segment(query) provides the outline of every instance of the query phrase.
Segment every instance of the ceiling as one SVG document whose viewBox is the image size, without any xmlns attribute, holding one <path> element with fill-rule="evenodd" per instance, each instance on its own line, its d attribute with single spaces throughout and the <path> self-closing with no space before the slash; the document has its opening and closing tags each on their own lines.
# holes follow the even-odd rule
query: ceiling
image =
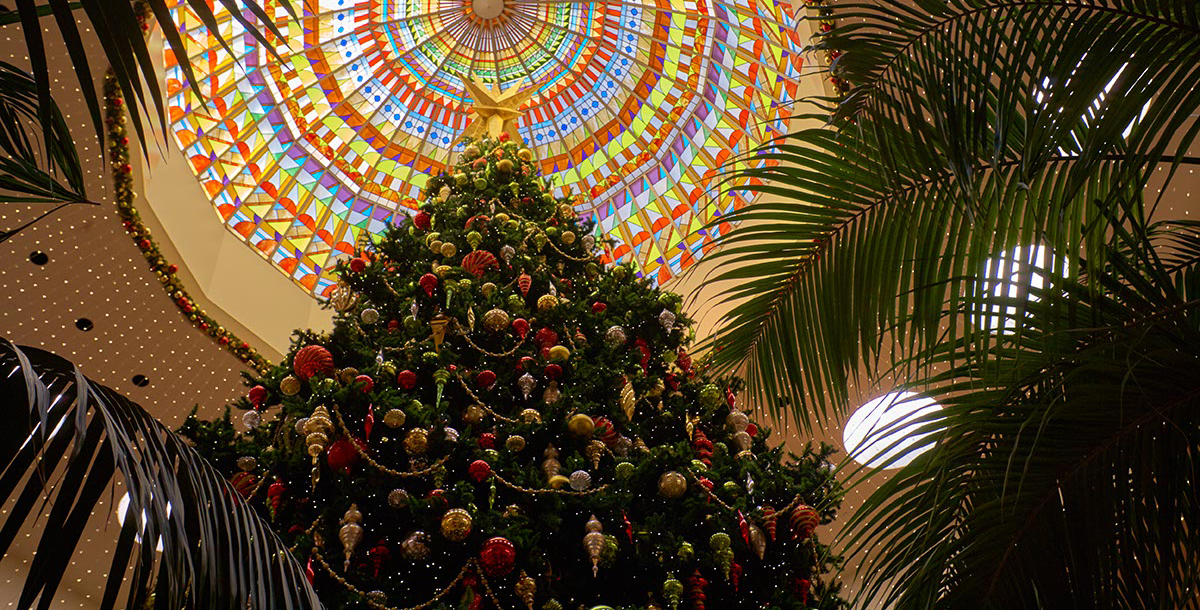
<svg viewBox="0 0 1200 610">
<path fill-rule="evenodd" d="M 142 254 L 125 232 L 112 204 L 109 176 L 77 92 L 73 68 L 63 63 L 51 63 L 56 89 L 86 162 L 89 194 L 101 205 L 67 207 L 0 245 L 0 335 L 20 344 L 39 347 L 59 354 L 73 361 L 92 379 L 116 389 L 147 408 L 168 426 L 176 426 L 193 407 L 209 417 L 219 414 L 223 405 L 243 392 L 239 375 L 244 365 L 208 337 L 192 327 L 149 270 Z M 55 603 L 55 608 L 91 608 L 100 592 L 117 528 L 111 498 L 106 498 L 94 511 L 92 535 L 84 542 Z M 668 287 L 689 297 L 703 333 L 710 331 L 723 310 L 709 301 L 719 288 L 706 281 L 710 269 L 700 266 L 674 280 Z M 1160 217 L 1199 215 L 1200 178 L 1186 167 L 1162 199 Z M 19 545 L 0 561 L 0 608 L 14 606 L 31 549 Z M 0 59 L 19 65 L 28 65 L 19 26 L 0 27 Z M 155 201 L 156 206 L 209 205 L 204 201 L 176 194 L 195 190 L 195 183 L 179 184 L 176 192 L 161 181 L 154 191 L 170 201 Z M 9 229 L 32 219 L 40 211 L 29 207 L 0 205 L 0 229 Z M 841 514 L 848 515 L 875 486 L 861 486 L 849 493 Z M 816 433 L 816 439 L 840 445 L 841 426 L 836 423 Z M 154 158 L 169 158 L 172 144 L 151 145 Z M 56 34 L 47 28 L 48 44 L 60 46 L 50 57 L 66 58 Z M 855 391 L 864 400 L 882 391 L 874 386 Z M 807 440 L 792 432 L 786 441 L 797 449 Z M 852 564 L 847 579 L 853 584 L 855 574 L 864 566 Z M 49 259 L 37 265 L 30 256 L 39 251 Z M 143 386 L 132 381 L 141 374 L 149 381 Z M 94 41 L 86 41 L 97 56 L 101 53 Z M 145 169 L 141 161 L 134 164 L 139 175 Z M 211 307 L 213 316 L 225 315 Z M 841 520 L 829 528 L 836 532 Z"/>
</svg>

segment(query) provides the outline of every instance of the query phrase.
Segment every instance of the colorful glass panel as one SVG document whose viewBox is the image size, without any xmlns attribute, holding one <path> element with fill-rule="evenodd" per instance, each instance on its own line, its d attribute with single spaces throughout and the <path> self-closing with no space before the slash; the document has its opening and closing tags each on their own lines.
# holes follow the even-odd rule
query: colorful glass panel
<svg viewBox="0 0 1200 610">
<path fill-rule="evenodd" d="M 750 202 L 744 193 L 720 184 L 718 173 L 729 160 L 786 131 L 802 67 L 799 15 L 788 0 L 662 0 L 587 2 L 544 0 L 294 0 L 295 18 L 274 0 L 263 4 L 283 34 L 272 53 L 241 28 L 217 2 L 217 26 L 226 48 L 182 2 L 173 9 L 199 89 L 189 89 L 182 66 L 168 50 L 166 59 L 171 129 L 223 222 L 276 267 L 315 295 L 328 295 L 336 281 L 330 270 L 366 234 L 376 234 L 412 211 L 428 175 L 440 173 L 461 146 L 458 137 L 470 122 L 472 100 L 462 82 L 469 76 L 502 87 L 534 87 L 517 129 L 560 192 L 579 192 L 578 213 L 596 218 L 598 233 L 614 240 L 609 260 L 630 261 L 659 284 L 697 262 L 726 227 L 702 230 L 706 222 Z"/>
</svg>

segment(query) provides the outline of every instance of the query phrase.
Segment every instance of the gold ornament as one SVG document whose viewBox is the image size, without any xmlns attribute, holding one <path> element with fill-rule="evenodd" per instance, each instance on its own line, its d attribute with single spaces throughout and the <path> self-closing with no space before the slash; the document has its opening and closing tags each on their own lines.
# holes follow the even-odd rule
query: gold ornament
<svg viewBox="0 0 1200 610">
<path fill-rule="evenodd" d="M 296 377 L 292 375 L 288 375 L 281 380 L 280 385 L 280 390 L 282 394 L 289 396 L 295 396 L 302 390 L 302 382 Z"/>
<path fill-rule="evenodd" d="M 526 408 L 521 411 L 520 415 L 522 422 L 529 424 L 536 424 L 541 422 L 541 413 L 533 408 Z"/>
<path fill-rule="evenodd" d="M 633 416 L 635 412 L 636 400 L 633 384 L 627 380 L 620 393 L 620 405 L 628 420 L 632 421 Z"/>
<path fill-rule="evenodd" d="M 541 311 L 545 312 L 550 310 L 557 306 L 559 301 L 558 297 L 549 294 L 545 294 L 538 298 L 537 304 L 537 308 Z"/>
<path fill-rule="evenodd" d="M 454 257 L 457 252 L 457 247 L 452 243 L 448 242 L 444 242 L 440 248 L 440 253 L 442 256 L 447 258 Z"/>
<path fill-rule="evenodd" d="M 399 428 L 406 422 L 406 413 L 400 409 L 390 409 L 384 413 L 383 420 L 384 424 L 390 428 Z"/>
<path fill-rule="evenodd" d="M 588 438 L 593 434 L 595 427 L 594 421 L 590 416 L 581 413 L 577 413 L 568 420 L 568 430 L 572 436 L 578 439 Z"/>
<path fill-rule="evenodd" d="M 555 362 L 560 362 L 568 360 L 570 356 L 570 350 L 564 346 L 560 345 L 556 345 L 548 350 L 548 356 L 550 361 Z"/>
<path fill-rule="evenodd" d="M 576 236 L 574 232 L 568 230 L 563 232 L 560 237 L 562 242 L 567 245 L 573 244 L 576 240 Z"/>
<path fill-rule="evenodd" d="M 543 401 L 547 404 L 556 404 L 561 398 L 561 392 L 558 387 L 557 382 L 551 381 L 547 388 L 543 393 Z"/>
<path fill-rule="evenodd" d="M 424 454 L 428 447 L 428 432 L 421 428 L 414 428 L 407 433 L 403 442 L 406 451 L 412 456 L 418 456 Z"/>
<path fill-rule="evenodd" d="M 441 531 L 444 537 L 454 542 L 460 542 L 466 539 L 469 535 L 471 531 L 473 521 L 471 516 L 466 510 L 459 508 L 455 508 L 447 511 L 443 516 L 441 522 Z"/>
<path fill-rule="evenodd" d="M 390 507 L 398 509 L 408 505 L 410 498 L 410 494 L 405 489 L 397 488 L 390 491 L 387 497 L 387 501 Z"/>
<path fill-rule="evenodd" d="M 514 586 L 514 591 L 521 599 L 526 606 L 527 610 L 533 610 L 534 602 L 537 588 L 535 580 L 522 570 Z"/>
<path fill-rule="evenodd" d="M 564 486 L 570 484 L 570 479 L 566 476 L 560 474 L 551 476 L 548 482 L 550 487 L 553 489 L 560 489 Z"/>
<path fill-rule="evenodd" d="M 491 296 L 495 291 L 497 287 L 494 283 L 490 282 L 485 282 L 481 287 L 481 291 L 486 298 Z"/>
<path fill-rule="evenodd" d="M 669 471 L 660 476 L 658 483 L 658 487 L 659 495 L 665 498 L 674 499 L 682 497 L 686 491 L 687 487 L 687 480 L 681 473 L 674 471 Z"/>
<path fill-rule="evenodd" d="M 484 314 L 483 321 L 485 328 L 492 332 L 502 332 L 508 328 L 510 320 L 509 314 L 502 309 L 494 308 Z"/>
<path fill-rule="evenodd" d="M 354 306 L 357 296 L 346 284 L 339 284 L 332 293 L 330 301 L 336 311 L 344 312 L 350 309 Z"/>
<path fill-rule="evenodd" d="M 583 539 L 583 544 L 588 557 L 592 563 L 594 577 L 598 576 L 599 564 L 601 554 L 605 542 L 602 525 L 593 514 L 585 526 L 585 535 Z"/>
<path fill-rule="evenodd" d="M 454 269 L 448 265 L 435 265 L 433 272 L 440 277 L 443 278 L 450 272 Z"/>
<path fill-rule="evenodd" d="M 479 405 L 474 404 L 467 407 L 464 411 L 462 419 L 465 424 L 472 425 L 477 425 L 482 422 L 486 413 Z"/>
<path fill-rule="evenodd" d="M 430 324 L 433 330 L 432 334 L 435 344 L 435 348 L 440 347 L 445 337 L 448 324 L 449 326 L 450 318 L 440 313 L 431 318 Z"/>
<path fill-rule="evenodd" d="M 586 450 L 586 454 L 591 461 L 594 469 L 598 469 L 601 460 L 606 450 L 606 446 L 602 440 L 594 439 L 588 443 Z"/>
<path fill-rule="evenodd" d="M 536 91 L 536 87 L 525 87 L 524 79 L 503 91 L 500 87 L 490 88 L 476 80 L 473 74 L 468 74 L 463 80 L 465 86 L 475 101 L 472 108 L 471 122 L 460 137 L 473 139 L 488 136 L 495 138 L 501 133 L 508 133 L 512 141 L 520 143 L 521 137 L 517 131 L 516 121 L 522 114 L 519 109 Z"/>
<path fill-rule="evenodd" d="M 561 474 L 561 464 L 557 459 L 559 454 L 556 448 L 552 445 L 548 445 L 544 452 L 545 459 L 542 464 L 543 473 L 547 476 L 548 481 Z"/>
<path fill-rule="evenodd" d="M 528 162 L 532 161 L 533 155 L 531 150 L 527 148 L 520 148 L 517 153 L 518 158 L 523 161 Z"/>
<path fill-rule="evenodd" d="M 317 407 L 307 420 L 305 430 L 308 455 L 313 458 L 314 465 L 319 455 L 324 451 L 329 441 L 328 435 L 333 429 L 333 425 L 326 407 L 322 405 Z"/>
<path fill-rule="evenodd" d="M 436 254 L 440 253 L 443 242 L 437 239 L 427 240 L 427 243 L 431 251 Z"/>
<path fill-rule="evenodd" d="M 360 524 L 362 520 L 362 515 L 357 508 L 356 504 L 352 504 L 343 517 L 341 521 L 342 526 L 339 531 L 338 536 L 343 546 L 343 551 L 345 559 L 344 566 L 344 570 L 349 570 L 350 566 L 351 558 L 356 547 L 361 541 L 363 537 L 363 528 Z"/>
<path fill-rule="evenodd" d="M 354 382 L 359 374 L 358 368 L 350 367 L 342 368 L 338 373 L 338 379 L 344 384 L 350 384 Z"/>
<path fill-rule="evenodd" d="M 766 544 L 766 538 L 764 533 L 761 528 L 754 524 L 749 524 L 749 536 L 750 544 L 758 558 L 762 560 L 765 554 Z"/>
<path fill-rule="evenodd" d="M 512 452 L 520 452 L 525 448 L 526 444 L 524 437 L 517 435 L 512 435 L 505 440 L 505 448 Z"/>
</svg>

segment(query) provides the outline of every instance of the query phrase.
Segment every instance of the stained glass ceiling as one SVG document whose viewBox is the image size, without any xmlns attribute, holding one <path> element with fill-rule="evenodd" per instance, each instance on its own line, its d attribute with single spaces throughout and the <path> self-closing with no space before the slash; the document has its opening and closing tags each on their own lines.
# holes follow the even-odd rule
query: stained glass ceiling
<svg viewBox="0 0 1200 610">
<path fill-rule="evenodd" d="M 272 264 L 314 295 L 328 295 L 335 283 L 331 269 L 365 234 L 377 234 L 412 211 L 427 177 L 441 172 L 460 146 L 458 137 L 470 123 L 472 100 L 463 80 L 469 76 L 502 88 L 535 89 L 516 127 L 561 193 L 578 193 L 578 214 L 597 219 L 597 232 L 615 240 L 610 259 L 633 263 L 660 284 L 698 261 L 725 227 L 704 231 L 707 221 L 749 203 L 746 194 L 718 189 L 717 172 L 729 159 L 783 132 L 796 94 L 802 63 L 798 13 L 788 0 L 628 0 L 601 2 L 538 0 L 295 0 L 296 19 L 273 0 L 264 5 L 284 35 L 273 55 L 217 4 L 217 29 L 229 44 L 223 46 L 182 1 L 174 11 L 200 90 L 189 89 L 178 61 L 169 51 L 166 60 L 172 131 L 223 223 Z"/>
</svg>

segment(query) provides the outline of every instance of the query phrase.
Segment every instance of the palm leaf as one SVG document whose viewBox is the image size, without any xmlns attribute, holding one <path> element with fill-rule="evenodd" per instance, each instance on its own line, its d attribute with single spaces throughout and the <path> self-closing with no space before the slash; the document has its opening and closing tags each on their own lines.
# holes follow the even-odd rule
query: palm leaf
<svg viewBox="0 0 1200 610">
<path fill-rule="evenodd" d="M 905 608 L 1199 608 L 1200 565 L 1193 560 L 1200 539 L 1200 494 L 1193 483 L 1200 474 L 1200 382 L 1193 373 L 1200 364 L 1200 266 L 1171 269 L 1145 248 L 1149 235 L 1127 230 L 1107 253 L 1103 269 L 1062 282 L 1052 291 L 1034 291 L 1039 300 L 1021 300 L 1020 332 L 1001 336 L 997 357 L 984 361 L 972 357 L 975 346 L 966 338 L 932 347 L 912 358 L 944 367 L 944 372 L 922 380 L 918 387 L 945 405 L 943 412 L 922 424 L 924 455 L 883 483 L 852 519 L 851 545 L 878 558 L 865 578 L 864 600 Z M 986 308 L 962 313 L 973 317 L 1017 304 L 999 296 L 982 300 Z"/>
<path fill-rule="evenodd" d="M 0 395 L 6 396 L 9 422 L 0 433 L 0 503 L 14 502 L 0 525 L 0 556 L 9 550 L 19 532 L 41 519 L 36 548 L 18 603 L 19 608 L 49 608 L 95 504 L 119 472 L 129 493 L 128 515 L 144 515 L 143 519 L 129 518 L 122 527 L 100 608 L 114 608 L 123 583 L 130 591 L 124 607 L 141 608 L 151 599 L 157 608 L 321 608 L 299 564 L 290 555 L 281 541 L 210 465 L 180 439 L 134 403 L 107 388 L 87 380 L 73 365 L 51 354 L 0 340 Z M 141 544 L 136 541 L 158 541 L 163 549 L 156 553 L 154 544 Z M 50 473 L 58 474 L 53 486 L 49 485 Z"/>
<path fill-rule="evenodd" d="M 1103 266 L 1110 217 L 1097 211 L 1119 201 L 1132 206 L 1116 217 L 1137 220 L 1146 212 L 1124 194 L 1144 187 L 1151 164 L 1193 162 L 1183 155 L 1200 127 L 1191 115 L 1200 104 L 1200 15 L 1196 6 L 1167 0 L 1094 0 L 1062 3 L 1037 0 L 926 0 L 912 4 L 840 2 L 831 6 L 840 26 L 816 45 L 839 52 L 833 71 L 855 86 L 825 127 L 796 132 L 738 160 L 769 159 L 777 166 L 736 170 L 734 177 L 770 198 L 718 219 L 739 225 L 724 238 L 714 258 L 732 268 L 716 279 L 736 282 L 725 297 L 737 305 L 713 338 L 715 366 L 724 370 L 743 366 L 750 393 L 776 414 L 793 417 L 806 428 L 843 410 L 849 383 L 865 361 L 868 372 L 890 364 L 879 360 L 889 353 L 911 353 L 949 338 L 970 338 L 976 356 L 987 357 L 994 347 L 985 332 L 963 317 L 944 318 L 943 311 L 960 311 L 977 297 L 971 282 L 987 258 L 1023 244 L 1042 243 L 1068 262 Z"/>
<path fill-rule="evenodd" d="M 63 115 L 52 99 L 47 106 L 41 105 L 34 79 L 30 74 L 5 62 L 0 62 L 0 201 L 30 203 L 92 203 L 87 199 L 83 173 L 74 143 Z"/>
</svg>

